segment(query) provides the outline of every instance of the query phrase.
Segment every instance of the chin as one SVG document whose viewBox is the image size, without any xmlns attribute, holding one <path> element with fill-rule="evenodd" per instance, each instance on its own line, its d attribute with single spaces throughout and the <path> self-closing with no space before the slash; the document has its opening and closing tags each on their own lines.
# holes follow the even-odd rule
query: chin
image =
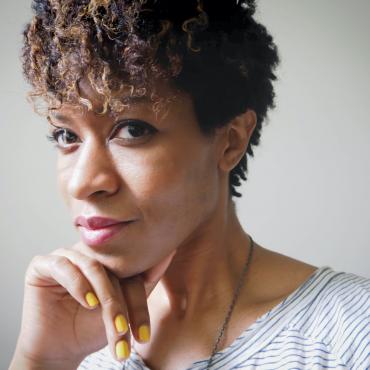
<svg viewBox="0 0 370 370">
<path fill-rule="evenodd" d="M 108 270 L 120 279 L 131 277 L 143 273 L 147 269 L 143 266 L 139 266 L 131 261 L 126 257 L 124 258 L 115 256 L 111 256 L 101 257 L 96 259 Z"/>
</svg>

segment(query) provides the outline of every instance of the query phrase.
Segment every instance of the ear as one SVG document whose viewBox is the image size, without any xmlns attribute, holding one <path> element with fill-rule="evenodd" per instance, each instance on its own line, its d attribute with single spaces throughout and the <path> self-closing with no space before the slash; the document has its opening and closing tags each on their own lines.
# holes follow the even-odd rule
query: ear
<svg viewBox="0 0 370 370">
<path fill-rule="evenodd" d="M 248 110 L 240 115 L 235 117 L 229 124 L 222 129 L 222 135 L 219 162 L 219 167 L 225 172 L 230 172 L 239 162 L 246 152 L 252 134 L 255 128 L 257 121 L 257 117 L 255 111 L 251 110 Z"/>
</svg>

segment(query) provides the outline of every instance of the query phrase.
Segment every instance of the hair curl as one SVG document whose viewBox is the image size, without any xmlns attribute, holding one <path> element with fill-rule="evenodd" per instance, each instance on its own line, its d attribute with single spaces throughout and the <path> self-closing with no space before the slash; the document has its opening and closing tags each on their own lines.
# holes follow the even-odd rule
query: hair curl
<svg viewBox="0 0 370 370">
<path fill-rule="evenodd" d="M 247 155 L 254 156 L 252 146 L 257 146 L 260 141 L 262 123 L 266 117 L 268 109 L 274 107 L 274 91 L 272 83 L 276 78 L 274 71 L 279 63 L 277 48 L 266 28 L 253 18 L 256 6 L 253 0 L 33 0 L 32 7 L 34 15 L 23 31 L 24 41 L 22 52 L 23 73 L 34 89 L 29 95 L 34 102 L 41 98 L 50 110 L 66 102 L 83 105 L 92 110 L 91 102 L 79 95 L 78 82 L 86 75 L 92 87 L 104 97 L 103 115 L 108 109 L 114 112 L 122 111 L 126 105 L 120 97 L 125 90 L 136 96 L 150 95 L 156 109 L 161 106 L 160 98 L 156 96 L 153 82 L 157 79 L 168 81 L 180 90 L 189 93 L 192 98 L 201 130 L 206 135 L 212 135 L 216 128 L 224 126 L 233 118 L 249 109 L 255 110 L 257 117 L 257 123 L 245 154 L 229 175 L 229 197 L 242 195 L 234 188 L 241 185 L 240 179 L 247 180 Z"/>
</svg>

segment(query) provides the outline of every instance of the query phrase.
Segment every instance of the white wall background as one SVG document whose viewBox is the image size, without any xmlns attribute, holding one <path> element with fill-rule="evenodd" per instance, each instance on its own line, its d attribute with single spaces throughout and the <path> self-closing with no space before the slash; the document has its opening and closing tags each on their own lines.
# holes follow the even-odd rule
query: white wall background
<svg viewBox="0 0 370 370">
<path fill-rule="evenodd" d="M 261 145 L 255 149 L 255 158 L 249 161 L 249 182 L 242 187 L 243 198 L 237 201 L 237 209 L 246 231 L 265 247 L 318 266 L 329 265 L 336 269 L 370 277 L 370 67 L 370 2 L 366 0 L 261 0 L 258 17 L 272 33 L 279 47 L 282 61 L 277 88 L 277 109 L 270 113 L 270 121 L 264 128 Z M 61 246 L 74 242 L 77 237 L 68 214 L 57 191 L 55 165 L 56 153 L 45 139 L 46 123 L 32 111 L 25 99 L 27 89 L 22 77 L 19 57 L 22 28 L 30 16 L 30 0 L 2 1 L 0 20 L 0 174 L 0 242 L 0 289 L 2 301 L 0 308 L 0 368 L 5 370 L 10 362 L 20 327 L 24 272 L 33 255 L 48 253 Z"/>
</svg>

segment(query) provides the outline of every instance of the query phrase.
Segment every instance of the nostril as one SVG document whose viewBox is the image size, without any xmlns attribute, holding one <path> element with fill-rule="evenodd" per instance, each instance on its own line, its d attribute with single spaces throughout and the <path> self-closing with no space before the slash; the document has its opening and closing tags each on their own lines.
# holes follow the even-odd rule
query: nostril
<svg viewBox="0 0 370 370">
<path fill-rule="evenodd" d="M 104 195 L 105 191 L 103 190 L 99 190 L 97 191 L 93 194 L 100 195 L 102 192 Z"/>
</svg>

